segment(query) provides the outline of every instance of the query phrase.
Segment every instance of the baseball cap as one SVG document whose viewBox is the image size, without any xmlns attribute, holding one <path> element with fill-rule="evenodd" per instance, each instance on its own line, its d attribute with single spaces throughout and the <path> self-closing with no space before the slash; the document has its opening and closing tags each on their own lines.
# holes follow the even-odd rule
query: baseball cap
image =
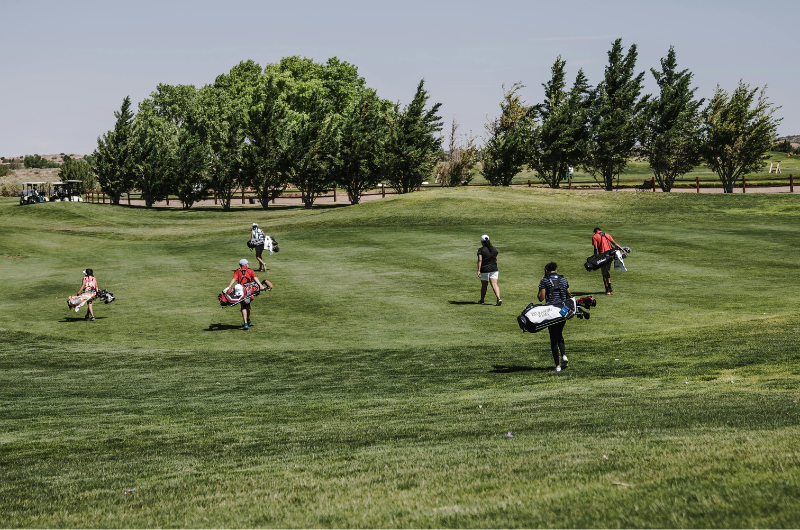
<svg viewBox="0 0 800 530">
<path fill-rule="evenodd" d="M 249 264 L 249 261 L 246 259 L 242 259 L 238 261 L 240 266 Z"/>
<path fill-rule="evenodd" d="M 488 241 L 489 241 L 489 236 L 485 234 L 481 236 L 481 242 Z"/>
<path fill-rule="evenodd" d="M 258 225 L 257 223 L 253 223 L 252 226 L 253 227 L 257 227 Z"/>
</svg>

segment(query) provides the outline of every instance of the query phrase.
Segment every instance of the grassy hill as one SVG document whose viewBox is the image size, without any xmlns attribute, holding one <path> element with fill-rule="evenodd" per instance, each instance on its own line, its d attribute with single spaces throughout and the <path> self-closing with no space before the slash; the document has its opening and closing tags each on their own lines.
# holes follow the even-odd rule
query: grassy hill
<svg viewBox="0 0 800 530">
<path fill-rule="evenodd" d="M 77 203 L 57 203 L 18 207 L 14 199 L 0 199 L 0 312 L 0 526 L 7 527 L 321 527 L 792 527 L 800 516 L 799 369 L 796 250 L 800 245 L 798 197 L 785 195 L 638 194 L 487 188 L 432 190 L 345 208 L 158 211 Z M 555 259 L 576 293 L 602 293 L 602 280 L 583 269 L 593 226 L 600 226 L 633 249 L 627 274 L 612 273 L 615 295 L 600 298 L 590 321 L 570 320 L 565 331 L 570 367 L 554 373 L 546 333 L 522 335 L 514 319 L 534 296 L 544 263 Z M 220 308 L 216 298 L 241 256 L 253 259 L 245 244 L 253 220 L 280 242 L 281 252 L 267 259 L 274 290 L 254 300 L 252 330 L 242 331 L 238 310 Z M 503 306 L 479 306 L 474 256 L 482 233 L 489 233 L 498 248 Z M 66 308 L 66 297 L 76 291 L 87 266 L 118 301 L 95 307 L 97 322 L 87 322 Z"/>
</svg>

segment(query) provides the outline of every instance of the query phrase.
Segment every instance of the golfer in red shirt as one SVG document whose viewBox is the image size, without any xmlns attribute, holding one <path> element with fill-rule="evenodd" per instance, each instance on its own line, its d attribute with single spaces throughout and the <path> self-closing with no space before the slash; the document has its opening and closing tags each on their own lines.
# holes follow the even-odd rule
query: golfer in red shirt
<svg viewBox="0 0 800 530">
<path fill-rule="evenodd" d="M 610 234 L 602 232 L 600 228 L 595 228 L 592 238 L 592 242 L 594 249 L 594 254 L 600 254 L 612 249 L 620 249 Z M 610 272 L 613 261 L 608 261 L 607 263 L 602 265 L 601 268 L 602 275 L 605 287 L 605 294 L 610 296 L 613 291 L 610 282 Z"/>
<path fill-rule="evenodd" d="M 257 282 L 261 290 L 265 289 L 264 285 L 257 277 L 254 271 L 248 267 L 249 261 L 245 259 L 239 261 L 240 268 L 235 271 L 232 279 L 226 291 L 230 290 L 235 283 L 244 284 L 254 281 Z M 243 328 L 246 330 L 253 325 L 250 319 L 251 313 L 251 308 L 249 302 L 242 301 L 240 305 L 244 323 Z M 263 281 L 267 286 L 267 288 L 271 290 L 273 286 L 268 280 Z"/>
</svg>

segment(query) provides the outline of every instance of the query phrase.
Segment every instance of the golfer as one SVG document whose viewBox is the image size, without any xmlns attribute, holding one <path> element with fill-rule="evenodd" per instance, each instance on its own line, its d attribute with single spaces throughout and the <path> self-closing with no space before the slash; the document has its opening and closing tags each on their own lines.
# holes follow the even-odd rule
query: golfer
<svg viewBox="0 0 800 530">
<path fill-rule="evenodd" d="M 483 306 L 488 284 L 491 284 L 492 288 L 497 300 L 495 305 L 500 306 L 502 302 L 497 282 L 499 274 L 497 263 L 498 250 L 491 244 L 489 236 L 485 234 L 481 236 L 481 246 L 478 250 L 477 255 L 478 276 L 481 281 L 481 295 L 479 303 Z"/>
<path fill-rule="evenodd" d="M 266 271 L 266 267 L 264 262 L 262 259 L 262 254 L 265 247 L 265 235 L 262 230 L 258 228 L 258 224 L 253 222 L 251 230 L 251 240 L 255 240 L 257 242 L 254 248 L 256 253 L 256 258 L 260 264 L 260 268 L 256 272 Z"/>
<path fill-rule="evenodd" d="M 239 268 L 235 271 L 232 279 L 226 291 L 230 291 L 234 284 L 238 283 L 242 285 L 255 281 L 263 291 L 265 287 L 257 277 L 254 271 L 248 267 L 249 261 L 243 258 L 239 262 Z M 245 298 L 240 305 L 244 324 L 242 329 L 246 330 L 253 325 L 251 321 L 251 315 L 250 298 Z M 264 282 L 270 291 L 273 286 L 270 282 L 265 280 Z"/>
<path fill-rule="evenodd" d="M 594 250 L 594 254 L 600 254 L 608 251 L 612 249 L 622 249 L 616 243 L 610 234 L 602 232 L 600 228 L 595 228 L 592 238 L 592 242 Z M 613 291 L 610 281 L 610 272 L 613 260 L 611 260 L 601 266 L 601 271 L 604 283 L 606 295 L 611 295 Z"/>
<path fill-rule="evenodd" d="M 551 262 L 545 266 L 544 274 L 539 284 L 538 301 L 546 301 L 547 304 L 556 304 L 561 303 L 572 297 L 567 279 L 557 273 L 557 263 Z M 560 371 L 567 367 L 568 359 L 565 353 L 565 344 L 563 336 L 563 331 L 566 321 L 564 321 L 547 327 L 550 337 L 551 351 L 556 365 L 555 370 Z"/>
<path fill-rule="evenodd" d="M 80 295 L 86 292 L 95 292 L 98 290 L 96 278 L 93 275 L 93 271 L 90 267 L 83 271 L 84 275 L 81 287 L 77 294 Z M 94 321 L 95 317 L 93 313 L 93 309 L 91 300 L 87 302 L 87 312 L 85 316 L 86 320 Z"/>
</svg>

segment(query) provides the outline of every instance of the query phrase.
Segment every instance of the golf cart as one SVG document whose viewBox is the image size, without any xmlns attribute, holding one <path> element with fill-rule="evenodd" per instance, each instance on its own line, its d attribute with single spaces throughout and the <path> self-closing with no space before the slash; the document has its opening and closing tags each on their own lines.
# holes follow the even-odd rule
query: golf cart
<svg viewBox="0 0 800 530">
<path fill-rule="evenodd" d="M 47 194 L 44 188 L 45 188 L 46 182 L 24 182 L 20 198 L 20 205 L 30 204 L 44 202 L 48 202 Z"/>
<path fill-rule="evenodd" d="M 80 194 L 81 180 L 67 180 L 62 182 L 56 182 L 52 183 L 54 190 L 50 198 L 50 202 L 58 202 L 62 201 L 71 202 L 82 202 L 81 192 Z"/>
</svg>

